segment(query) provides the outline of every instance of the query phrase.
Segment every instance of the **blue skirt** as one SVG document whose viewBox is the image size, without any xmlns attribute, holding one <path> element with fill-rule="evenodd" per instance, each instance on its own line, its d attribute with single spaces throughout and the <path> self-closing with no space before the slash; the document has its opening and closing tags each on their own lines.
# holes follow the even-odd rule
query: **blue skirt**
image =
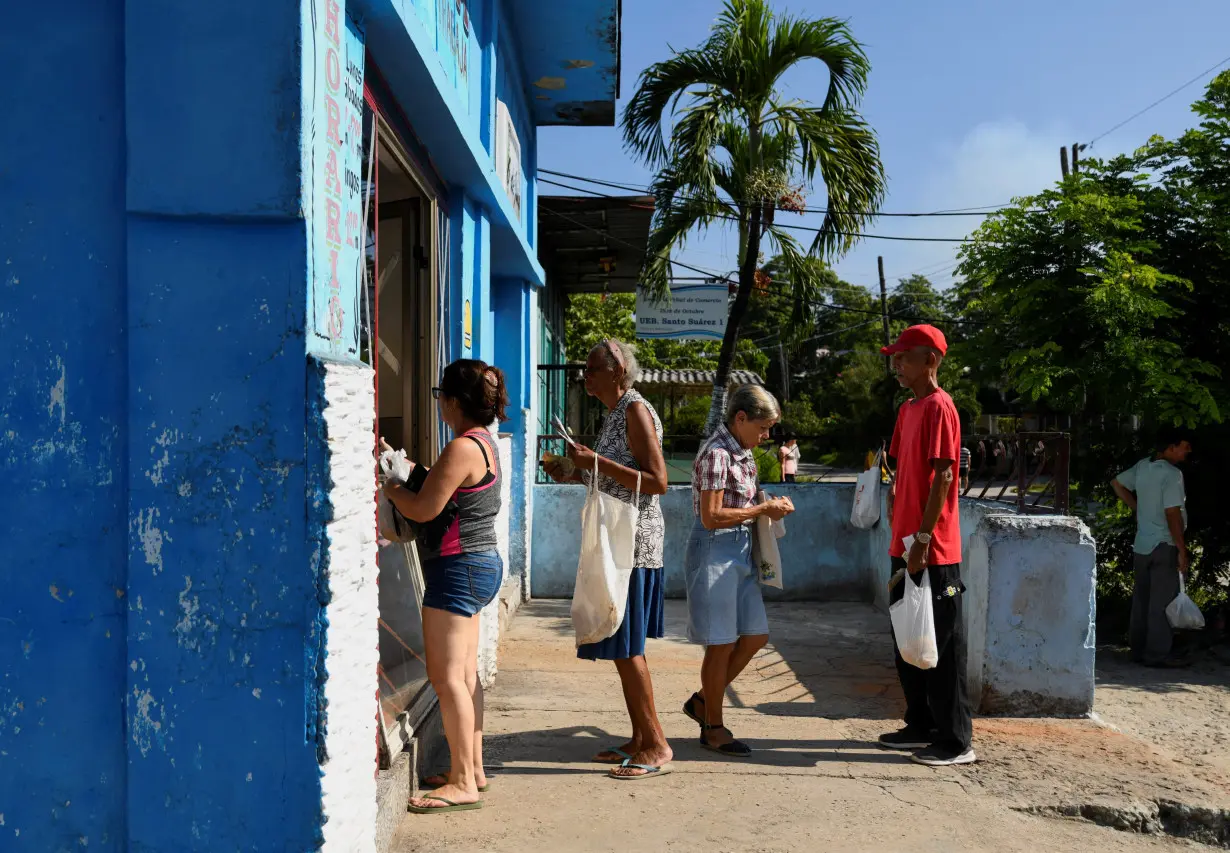
<svg viewBox="0 0 1230 853">
<path fill-rule="evenodd" d="M 630 580 L 627 604 L 623 621 L 614 635 L 599 642 L 580 645 L 577 650 L 577 658 L 591 660 L 620 660 L 644 655 L 647 637 L 656 639 L 664 637 L 664 569 L 633 568 Z"/>
</svg>

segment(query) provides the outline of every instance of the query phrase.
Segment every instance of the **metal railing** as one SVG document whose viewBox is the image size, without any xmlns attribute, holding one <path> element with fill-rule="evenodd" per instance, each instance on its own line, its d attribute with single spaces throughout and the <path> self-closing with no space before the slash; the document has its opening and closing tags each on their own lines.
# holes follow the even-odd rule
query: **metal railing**
<svg viewBox="0 0 1230 853">
<path fill-rule="evenodd" d="M 993 435 L 974 435 L 963 438 L 963 444 L 970 452 L 970 471 L 961 484 L 962 496 L 1014 505 L 1021 513 L 1048 513 L 1067 514 L 1069 510 L 1069 478 L 1070 438 L 1068 434 L 1056 432 L 1030 432 Z"/>
</svg>

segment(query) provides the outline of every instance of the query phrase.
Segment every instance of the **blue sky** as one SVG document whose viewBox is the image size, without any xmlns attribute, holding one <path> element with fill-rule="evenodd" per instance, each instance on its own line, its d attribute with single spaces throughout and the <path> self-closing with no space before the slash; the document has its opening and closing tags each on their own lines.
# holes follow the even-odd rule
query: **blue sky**
<svg viewBox="0 0 1230 853">
<path fill-rule="evenodd" d="M 1162 5 L 1153 0 L 1034 0 L 1023 2 L 956 0 L 791 0 L 774 6 L 794 14 L 845 18 L 871 58 L 872 73 L 861 111 L 878 133 L 890 185 L 884 211 L 929 211 L 999 204 L 1041 188 L 1059 177 L 1059 147 L 1088 141 L 1230 54 L 1230 1 L 1192 0 Z M 668 56 L 671 49 L 701 44 L 722 4 L 717 0 L 623 0 L 622 93 L 619 116 L 645 66 Z M 619 128 L 542 128 L 539 138 L 539 167 L 644 186 L 650 174 L 623 150 Z M 835 266 L 846 280 L 877 288 L 876 257 L 883 254 L 890 288 L 903 276 L 921 270 L 942 288 L 950 284 L 957 244 L 864 240 Z M 1153 132 L 1173 137 L 1196 122 L 1188 107 L 1204 89 L 1199 82 L 1098 142 L 1090 153 L 1104 156 L 1138 147 Z M 908 236 L 963 237 L 978 224 L 975 218 L 937 217 L 925 219 L 880 218 L 867 232 Z M 711 232 L 706 239 L 694 239 L 678 259 L 710 270 L 733 270 L 735 241 L 730 233 Z M 817 62 L 797 69 L 784 81 L 791 96 L 817 101 L 823 96 L 828 74 Z M 785 217 L 780 221 L 817 226 L 819 217 Z M 565 190 L 541 185 L 542 194 L 570 194 Z M 823 195 L 815 195 L 808 204 L 822 206 Z"/>
</svg>

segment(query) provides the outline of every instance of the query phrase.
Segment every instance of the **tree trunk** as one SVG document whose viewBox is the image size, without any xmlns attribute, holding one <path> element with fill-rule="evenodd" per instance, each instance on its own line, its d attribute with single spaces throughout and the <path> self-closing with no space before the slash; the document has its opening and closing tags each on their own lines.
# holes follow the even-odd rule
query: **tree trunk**
<svg viewBox="0 0 1230 853">
<path fill-rule="evenodd" d="M 729 378 L 735 354 L 738 334 L 741 322 L 746 312 L 755 281 L 755 277 L 760 248 L 763 205 L 752 205 L 746 245 L 739 273 L 739 284 L 734 303 L 730 311 L 721 349 L 714 384 L 711 406 L 703 433 L 706 438 L 713 434 L 723 421 L 725 414 Z"/>
</svg>

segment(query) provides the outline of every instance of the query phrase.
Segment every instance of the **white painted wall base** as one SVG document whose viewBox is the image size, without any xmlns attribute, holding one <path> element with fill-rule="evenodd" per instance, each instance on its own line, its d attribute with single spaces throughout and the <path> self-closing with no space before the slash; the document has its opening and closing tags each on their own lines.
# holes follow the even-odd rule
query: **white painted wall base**
<svg viewBox="0 0 1230 853">
<path fill-rule="evenodd" d="M 331 598 L 326 610 L 328 621 L 325 695 L 327 700 L 326 762 L 322 767 L 322 806 L 325 817 L 323 850 L 329 853 L 368 853 L 376 849 L 377 800 L 375 732 L 376 720 L 375 682 L 378 659 L 378 603 L 374 501 L 376 482 L 373 460 L 373 415 L 375 408 L 373 372 L 367 366 L 324 363 L 324 416 L 327 439 L 327 468 L 332 485 L 327 497 L 332 510 L 327 527 L 328 581 Z"/>
</svg>

